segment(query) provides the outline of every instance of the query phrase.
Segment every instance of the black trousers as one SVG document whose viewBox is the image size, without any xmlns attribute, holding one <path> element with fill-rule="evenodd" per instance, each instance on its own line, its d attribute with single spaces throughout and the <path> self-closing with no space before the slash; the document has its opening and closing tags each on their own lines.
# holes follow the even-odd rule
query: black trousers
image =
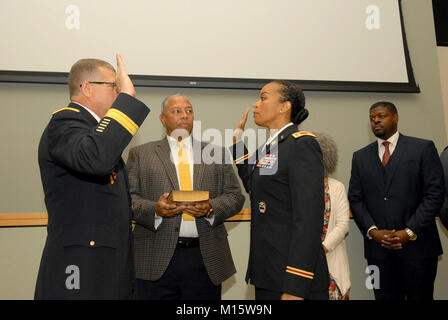
<svg viewBox="0 0 448 320">
<path fill-rule="evenodd" d="M 426 259 L 407 259 L 398 255 L 394 255 L 387 259 L 367 259 L 369 266 L 377 266 L 379 273 L 379 288 L 374 287 L 375 300 L 433 300 L 434 283 L 437 271 L 438 257 Z"/>
<path fill-rule="evenodd" d="M 199 246 L 186 248 L 177 247 L 170 263 L 163 276 L 158 281 L 152 281 L 137 279 L 136 284 L 136 300 L 221 300 L 221 285 L 215 286 L 211 281 L 205 268 Z"/>
<path fill-rule="evenodd" d="M 259 287 L 255 287 L 255 300 L 281 300 L 282 292 L 273 291 L 265 289 Z M 328 291 L 321 291 L 323 292 L 318 292 L 310 293 L 308 299 L 309 300 L 328 300 L 329 296 Z"/>
</svg>

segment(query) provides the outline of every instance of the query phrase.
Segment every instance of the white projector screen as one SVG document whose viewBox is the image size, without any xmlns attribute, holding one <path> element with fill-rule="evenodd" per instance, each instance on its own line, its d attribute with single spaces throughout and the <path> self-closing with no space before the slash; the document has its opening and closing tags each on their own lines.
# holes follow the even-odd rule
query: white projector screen
<svg viewBox="0 0 448 320">
<path fill-rule="evenodd" d="M 100 58 L 115 64 L 115 52 L 121 53 L 128 71 L 137 85 L 159 86 L 231 88 L 259 88 L 270 79 L 286 79 L 296 81 L 306 90 L 387 91 L 418 92 L 407 52 L 399 0 L 163 0 L 131 0 L 127 1 L 109 0 L 15 0 L 0 2 L 0 31 L 2 43 L 0 53 L 0 81 L 59 83 L 65 83 L 68 71 L 74 62 L 82 58 Z"/>
</svg>

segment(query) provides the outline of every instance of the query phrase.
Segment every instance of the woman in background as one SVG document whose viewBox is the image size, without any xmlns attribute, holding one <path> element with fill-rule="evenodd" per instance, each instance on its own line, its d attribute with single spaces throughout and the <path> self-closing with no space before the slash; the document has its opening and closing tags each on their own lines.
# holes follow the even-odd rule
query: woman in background
<svg viewBox="0 0 448 320">
<path fill-rule="evenodd" d="M 324 168 L 325 203 L 324 220 L 324 226 L 322 236 L 322 244 L 326 254 L 328 267 L 330 275 L 330 281 L 329 294 L 330 300 L 348 300 L 350 287 L 351 286 L 349 265 L 346 245 L 344 240 L 349 230 L 349 205 L 344 185 L 337 180 L 328 177 L 337 168 L 338 154 L 337 145 L 330 135 L 322 133 L 314 133 L 322 151 Z"/>
</svg>

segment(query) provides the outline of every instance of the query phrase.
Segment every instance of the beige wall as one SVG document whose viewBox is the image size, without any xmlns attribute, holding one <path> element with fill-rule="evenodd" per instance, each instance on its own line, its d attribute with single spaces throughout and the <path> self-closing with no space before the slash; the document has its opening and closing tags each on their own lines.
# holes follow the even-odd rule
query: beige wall
<svg viewBox="0 0 448 320">
<path fill-rule="evenodd" d="M 445 123 L 448 123 L 448 47 L 437 47 L 438 60 L 440 73 L 441 86 L 443 103 L 444 107 L 444 115 Z M 448 127 L 447 125 L 446 131 L 446 135 L 448 138 Z"/>
<path fill-rule="evenodd" d="M 339 165 L 334 177 L 340 180 L 348 187 L 352 153 L 375 139 L 369 129 L 368 106 L 379 100 L 391 100 L 397 105 L 400 115 L 399 130 L 405 134 L 434 140 L 439 152 L 443 149 L 447 142 L 434 32 L 431 3 L 425 0 L 403 0 L 403 11 L 409 48 L 416 79 L 421 90 L 421 94 L 386 93 L 306 92 L 307 103 L 311 116 L 304 124 L 303 129 L 327 132 L 333 136 L 339 145 L 340 155 Z M 67 89 L 62 85 L 0 83 L 0 101 L 2 113 L 0 131 L 0 150 L 3 150 L 0 171 L 2 182 L 0 189 L 0 212 L 39 212 L 45 210 L 37 162 L 37 147 L 40 135 L 53 111 L 67 104 Z M 234 127 L 245 108 L 256 101 L 258 92 L 249 90 L 182 89 L 170 88 L 137 88 L 138 97 L 152 108 L 152 112 L 132 142 L 131 146 L 161 138 L 163 131 L 158 119 L 161 101 L 167 95 L 180 92 L 190 97 L 195 109 L 196 120 L 202 120 L 202 129 L 217 128 L 221 130 Z M 0 233 L 0 299 L 29 299 L 33 297 L 34 282 L 45 237 L 45 228 L 1 228 Z M 237 274 L 224 283 L 223 298 L 228 299 L 244 299 L 253 297 L 253 288 L 243 282 L 247 264 L 249 231 L 249 224 L 245 222 L 226 223 L 232 251 L 237 268 Z M 351 222 L 351 229 L 347 240 L 350 262 L 352 283 L 351 298 L 356 299 L 370 299 L 374 296 L 364 285 L 366 277 L 361 235 L 355 224 Z M 435 298 L 448 300 L 448 265 L 446 257 L 441 257 L 436 283 Z M 448 239 L 445 230 L 439 229 L 444 249 L 448 252 Z M 251 118 L 247 127 L 256 128 Z M 127 158 L 128 148 L 123 154 Z"/>
</svg>

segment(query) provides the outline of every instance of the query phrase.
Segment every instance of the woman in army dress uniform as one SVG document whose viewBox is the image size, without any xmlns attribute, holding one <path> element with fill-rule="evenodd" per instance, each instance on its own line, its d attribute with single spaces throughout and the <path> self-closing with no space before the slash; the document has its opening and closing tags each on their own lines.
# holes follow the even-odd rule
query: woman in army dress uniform
<svg viewBox="0 0 448 320">
<path fill-rule="evenodd" d="M 253 115 L 255 123 L 270 130 L 271 135 L 266 144 L 250 156 L 241 138 L 249 112 L 248 107 L 235 132 L 232 150 L 238 172 L 251 201 L 251 238 L 249 260 L 246 281 L 254 285 L 256 300 L 303 299 L 328 299 L 329 274 L 325 254 L 321 244 L 321 237 L 323 225 L 322 213 L 324 209 L 324 175 L 321 149 L 312 133 L 297 130 L 297 126 L 308 117 L 308 112 L 305 108 L 305 98 L 301 89 L 291 82 L 285 81 L 273 81 L 263 87 L 258 100 L 254 105 Z"/>
</svg>

